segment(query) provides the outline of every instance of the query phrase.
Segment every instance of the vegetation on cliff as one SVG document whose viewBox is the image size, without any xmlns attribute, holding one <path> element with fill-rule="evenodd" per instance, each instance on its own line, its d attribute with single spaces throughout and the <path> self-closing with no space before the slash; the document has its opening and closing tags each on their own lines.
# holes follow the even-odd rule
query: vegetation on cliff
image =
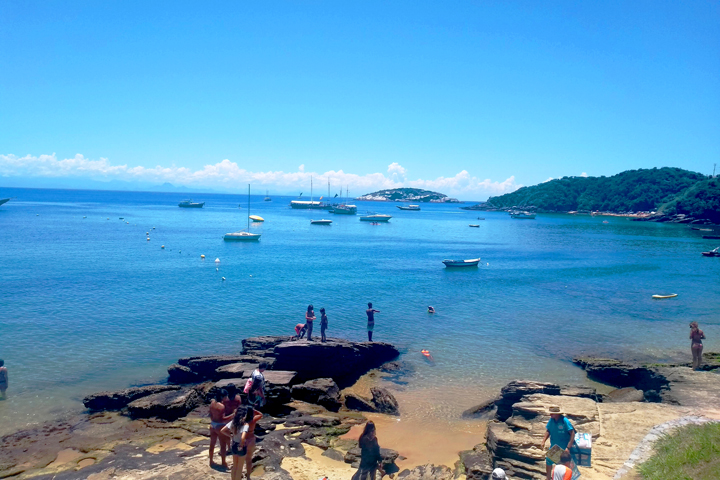
<svg viewBox="0 0 720 480">
<path fill-rule="evenodd" d="M 486 204 L 488 208 L 534 207 L 542 211 L 586 211 L 631 212 L 656 210 L 660 206 L 673 200 L 679 195 L 708 177 L 701 174 L 673 167 L 631 170 L 609 177 L 564 177 L 533 186 L 522 188 L 512 193 L 490 198 Z"/>
<path fill-rule="evenodd" d="M 660 208 L 661 213 L 668 215 L 683 214 L 691 216 L 695 218 L 707 219 L 715 223 L 720 223 L 720 180 L 716 177 L 706 179 L 699 182 L 684 191 L 669 202 L 664 204 Z"/>
<path fill-rule="evenodd" d="M 397 188 L 395 189 L 388 189 L 366 194 L 357 198 L 361 200 L 390 201 L 407 201 L 428 202 L 432 201 L 439 202 L 457 202 L 457 200 L 452 199 L 441 193 L 415 188 Z"/>
</svg>

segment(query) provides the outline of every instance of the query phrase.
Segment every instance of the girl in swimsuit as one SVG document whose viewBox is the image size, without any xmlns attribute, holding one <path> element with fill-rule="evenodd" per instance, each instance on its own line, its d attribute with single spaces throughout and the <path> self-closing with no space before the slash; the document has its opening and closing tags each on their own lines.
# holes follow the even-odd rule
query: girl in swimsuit
<svg viewBox="0 0 720 480">
<path fill-rule="evenodd" d="M 245 420 L 248 410 L 244 407 L 239 407 L 236 411 L 235 415 L 232 421 L 222 428 L 221 433 L 231 440 L 231 451 L 233 455 L 233 463 L 231 471 L 231 480 L 241 480 L 242 474 L 243 464 L 247 455 L 247 438 L 249 427 Z"/>
<path fill-rule="evenodd" d="M 703 348 L 702 339 L 705 339 L 705 336 L 702 330 L 699 329 L 697 322 L 694 321 L 690 323 L 691 332 L 690 333 L 691 344 L 691 348 L 693 360 L 693 370 L 699 370 L 702 362 L 702 356 Z"/>
<path fill-rule="evenodd" d="M 313 322 L 316 318 L 314 313 L 314 309 L 313 305 L 309 305 L 307 309 L 306 315 L 307 341 L 312 341 Z"/>
<path fill-rule="evenodd" d="M 256 438 L 254 432 L 256 424 L 263 416 L 263 414 L 249 406 L 245 417 L 245 421 L 248 426 L 248 432 L 246 438 L 247 453 L 245 458 L 246 468 L 246 479 L 249 480 L 252 469 L 252 461 L 256 442 Z"/>
</svg>

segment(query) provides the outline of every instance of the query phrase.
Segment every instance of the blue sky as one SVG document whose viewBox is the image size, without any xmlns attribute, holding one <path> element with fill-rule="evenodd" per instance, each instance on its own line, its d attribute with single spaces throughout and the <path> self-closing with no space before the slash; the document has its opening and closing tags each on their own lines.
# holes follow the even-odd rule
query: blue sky
<svg viewBox="0 0 720 480">
<path fill-rule="evenodd" d="M 311 173 L 318 181 L 349 185 L 356 194 L 390 186 L 422 186 L 465 198 L 478 199 L 565 175 L 611 175 L 627 169 L 675 166 L 708 173 L 720 158 L 720 2 L 508 2 L 504 1 L 222 2 L 34 2 L 9 0 L 0 5 L 0 185 L 12 179 L 68 178 L 93 180 L 231 188 L 248 183 L 280 192 L 301 191 Z"/>
</svg>

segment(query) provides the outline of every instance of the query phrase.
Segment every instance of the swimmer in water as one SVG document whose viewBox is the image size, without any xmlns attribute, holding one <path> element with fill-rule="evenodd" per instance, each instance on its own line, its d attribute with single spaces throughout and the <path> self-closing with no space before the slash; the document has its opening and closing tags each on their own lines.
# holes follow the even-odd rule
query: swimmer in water
<svg viewBox="0 0 720 480">
<path fill-rule="evenodd" d="M 428 306 L 427 311 L 432 314 L 436 312 L 435 311 L 434 307 L 430 306 Z"/>
</svg>

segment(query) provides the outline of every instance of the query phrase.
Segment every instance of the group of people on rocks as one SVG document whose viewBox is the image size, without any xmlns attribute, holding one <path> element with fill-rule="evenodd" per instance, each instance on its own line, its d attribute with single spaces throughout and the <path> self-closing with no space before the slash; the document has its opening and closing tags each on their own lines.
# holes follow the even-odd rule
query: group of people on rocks
<svg viewBox="0 0 720 480">
<path fill-rule="evenodd" d="M 227 390 L 223 389 L 219 390 L 211 401 L 209 409 L 210 421 L 210 443 L 209 452 L 210 466 L 214 467 L 214 453 L 216 444 L 219 443 L 222 468 L 228 468 L 226 456 L 229 449 L 233 457 L 233 462 L 231 470 L 231 480 L 238 480 L 242 478 L 243 467 L 245 467 L 246 477 L 249 480 L 252 469 L 252 462 L 256 439 L 254 434 L 256 424 L 264 416 L 258 409 L 265 405 L 265 379 L 263 373 L 267 368 L 267 363 L 262 363 L 252 373 L 245 386 L 246 402 L 245 406 L 239 392 L 231 399 Z"/>
<path fill-rule="evenodd" d="M 312 341 L 313 324 L 316 318 L 313 305 L 309 305 L 305 314 L 305 323 L 298 323 L 295 327 L 295 339 L 302 339 L 307 333 L 307 340 Z M 373 308 L 372 303 L 369 302 L 366 312 L 367 318 L 367 325 L 368 341 L 373 342 L 372 338 L 375 325 L 375 313 L 380 313 L 380 311 Z M 321 318 L 320 322 L 321 342 L 327 342 L 326 332 L 328 326 L 328 319 L 325 308 L 320 309 Z"/>
</svg>

